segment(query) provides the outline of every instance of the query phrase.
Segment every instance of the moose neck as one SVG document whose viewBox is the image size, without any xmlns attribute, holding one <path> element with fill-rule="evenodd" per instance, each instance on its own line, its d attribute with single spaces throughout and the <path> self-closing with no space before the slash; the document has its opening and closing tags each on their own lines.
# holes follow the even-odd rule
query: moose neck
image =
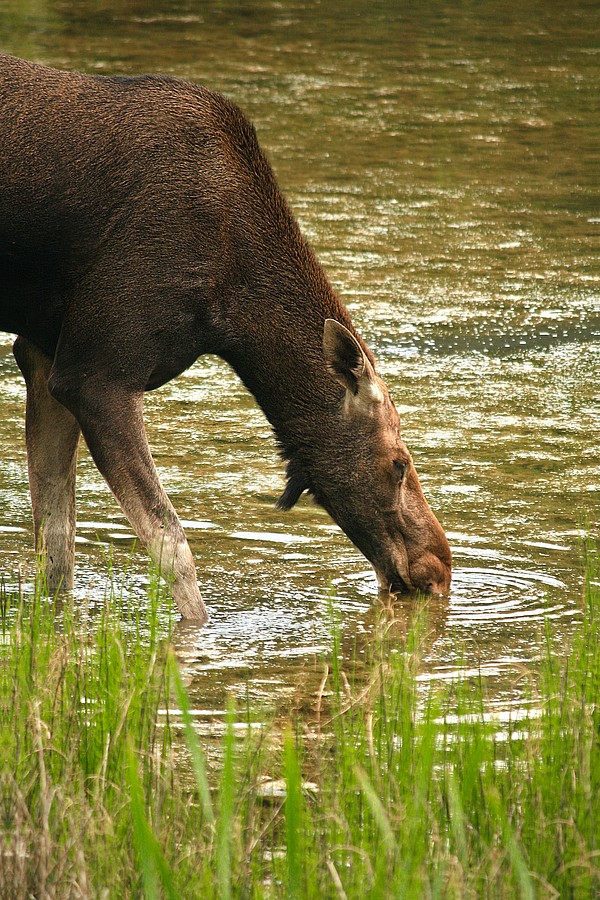
<svg viewBox="0 0 600 900">
<path fill-rule="evenodd" d="M 327 371 L 323 351 L 323 331 L 325 319 L 333 318 L 355 331 L 347 312 L 328 282 L 323 271 L 307 247 L 309 255 L 304 265 L 286 274 L 271 265 L 268 270 L 279 273 L 248 285 L 246 298 L 241 297 L 236 313 L 239 338 L 222 356 L 234 369 L 255 398 L 273 427 L 282 454 L 289 462 L 288 472 L 302 472 L 309 488 L 313 468 L 320 451 L 336 427 L 344 391 Z"/>
<path fill-rule="evenodd" d="M 327 370 L 323 350 L 323 334 L 325 319 L 334 319 L 354 333 L 370 358 L 370 353 L 356 333 L 349 316 L 330 284 L 310 245 L 306 242 L 292 213 L 278 188 L 268 163 L 258 150 L 253 158 L 252 175 L 231 236 L 231 250 L 234 269 L 239 275 L 229 295 L 229 329 L 219 353 L 231 365 L 254 396 L 272 425 L 284 457 L 289 460 L 288 474 L 295 468 L 305 471 L 308 479 L 338 421 L 344 391 Z"/>
</svg>

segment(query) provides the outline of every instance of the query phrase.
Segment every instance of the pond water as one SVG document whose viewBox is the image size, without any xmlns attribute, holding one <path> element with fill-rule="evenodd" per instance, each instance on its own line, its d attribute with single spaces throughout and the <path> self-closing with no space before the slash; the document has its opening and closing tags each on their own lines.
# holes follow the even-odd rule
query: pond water
<svg viewBox="0 0 600 900">
<path fill-rule="evenodd" d="M 433 602 L 425 677 L 450 678 L 459 667 L 483 667 L 496 705 L 516 703 L 518 674 L 539 653 L 545 613 L 551 617 L 558 644 L 567 637 L 580 610 L 582 532 L 598 536 L 600 519 L 600 320 L 597 98 L 600 94 L 598 7 L 589 2 L 529 4 L 484 0 L 477 4 L 382 2 L 196 2 L 182 0 L 4 1 L 0 9 L 2 50 L 60 67 L 103 73 L 165 72 L 205 83 L 228 94 L 248 112 L 301 224 L 374 353 L 398 407 L 424 489 L 450 540 L 456 564 L 450 597 Z M 287 515 L 273 509 L 285 482 L 269 427 L 255 403 L 225 364 L 213 357 L 200 359 L 186 374 L 146 398 L 149 439 L 165 486 L 185 524 L 212 621 L 203 630 L 182 628 L 175 634 L 197 707 L 220 711 L 226 690 L 284 702 L 321 677 L 320 653 L 329 645 L 329 596 L 333 593 L 347 646 L 369 642 L 377 615 L 376 581 L 367 563 L 321 510 L 304 499 Z M 132 606 L 145 603 L 148 566 L 144 553 L 132 549 L 132 532 L 82 447 L 78 486 L 79 519 L 76 593 L 81 599 L 102 597 L 107 586 L 106 555 Z M 0 568 L 10 582 L 20 566 L 30 573 L 34 563 L 24 448 L 24 388 L 10 352 L 11 336 L 0 334 Z M 413 601 L 398 604 L 397 615 L 408 622 L 416 609 Z"/>
</svg>

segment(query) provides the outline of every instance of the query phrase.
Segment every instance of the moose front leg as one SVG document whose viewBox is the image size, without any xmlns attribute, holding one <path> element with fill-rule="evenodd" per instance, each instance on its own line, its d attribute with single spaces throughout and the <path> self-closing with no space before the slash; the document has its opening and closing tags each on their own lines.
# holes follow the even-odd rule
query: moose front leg
<svg viewBox="0 0 600 900">
<path fill-rule="evenodd" d="M 77 450 L 80 433 L 79 425 L 70 412 L 49 394 L 48 380 L 53 361 L 23 337 L 18 337 L 13 347 L 14 356 L 24 376 L 27 390 L 26 413 L 26 439 L 29 482 L 32 503 L 36 548 L 45 558 L 48 589 L 53 592 L 60 588 L 69 589 L 73 588 L 73 579 L 76 518 L 75 493 Z"/>
<path fill-rule="evenodd" d="M 194 561 L 182 527 L 175 511 L 161 484 L 148 446 L 143 419 L 143 393 L 130 393 L 120 385 L 92 377 L 87 378 L 75 386 L 60 376 L 55 367 L 50 382 L 52 392 L 68 405 L 78 420 L 93 458 L 135 531 L 167 582 L 172 585 L 173 597 L 183 618 L 204 622 L 209 617 L 197 585 Z"/>
</svg>

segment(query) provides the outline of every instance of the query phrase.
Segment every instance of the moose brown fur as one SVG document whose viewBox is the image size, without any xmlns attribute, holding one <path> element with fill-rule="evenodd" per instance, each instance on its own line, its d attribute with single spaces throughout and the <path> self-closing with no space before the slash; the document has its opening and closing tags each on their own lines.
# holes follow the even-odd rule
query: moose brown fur
<svg viewBox="0 0 600 900">
<path fill-rule="evenodd" d="M 222 96 L 197 85 L 165 77 L 97 77 L 59 71 L 0 54 L 0 328 L 18 335 L 13 350 L 27 385 L 26 439 L 36 542 L 46 555 L 49 586 L 73 586 L 76 452 L 81 431 L 95 461 L 143 544 L 171 583 L 182 616 L 204 621 L 207 613 L 198 589 L 194 564 L 181 524 L 159 481 L 146 439 L 142 411 L 143 394 L 177 376 L 203 353 L 216 353 L 231 365 L 255 397 L 271 423 L 287 467 L 287 485 L 278 505 L 288 510 L 306 490 L 321 504 L 374 566 L 382 589 L 446 592 L 451 578 L 451 554 L 444 532 L 426 502 L 409 453 L 401 437 L 398 415 L 369 352 L 295 222 L 250 124 L 238 108 Z"/>
</svg>

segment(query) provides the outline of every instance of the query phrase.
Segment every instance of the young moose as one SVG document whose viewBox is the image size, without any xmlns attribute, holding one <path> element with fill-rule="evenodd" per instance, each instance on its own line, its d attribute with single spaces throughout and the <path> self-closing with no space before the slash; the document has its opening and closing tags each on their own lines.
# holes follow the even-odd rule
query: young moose
<svg viewBox="0 0 600 900">
<path fill-rule="evenodd" d="M 142 413 L 143 394 L 180 374 L 203 353 L 216 353 L 231 365 L 259 403 L 272 426 L 287 466 L 287 485 L 278 506 L 289 510 L 306 490 L 320 503 L 374 566 L 382 590 L 447 591 L 451 575 L 451 552 L 443 531 L 426 502 L 409 453 L 401 437 L 398 414 L 364 344 L 294 220 L 250 124 L 239 109 L 216 92 L 167 77 L 96 77 L 58 71 L 0 54 L 0 329 L 17 334 L 14 353 L 27 385 L 26 432 L 30 486 L 37 546 L 46 554 L 49 587 L 73 586 L 76 458 L 80 433 L 132 526 L 165 577 L 172 580 L 173 595 L 182 616 L 203 621 L 208 616 L 198 589 L 193 559 L 180 522 L 161 485 L 147 444 Z"/>
</svg>

